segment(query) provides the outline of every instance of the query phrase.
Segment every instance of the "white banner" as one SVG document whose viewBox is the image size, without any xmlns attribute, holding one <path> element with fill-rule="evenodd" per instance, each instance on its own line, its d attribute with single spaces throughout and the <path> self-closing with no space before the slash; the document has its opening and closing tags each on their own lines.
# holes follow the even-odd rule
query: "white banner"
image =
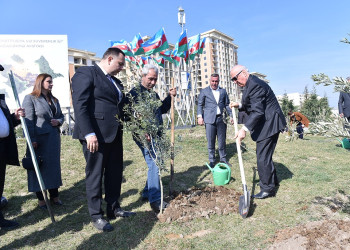
<svg viewBox="0 0 350 250">
<path fill-rule="evenodd" d="M 10 109 L 16 109 L 15 100 L 12 91 L 10 81 L 7 74 L 12 70 L 16 84 L 20 101 L 23 102 L 24 96 L 32 92 L 36 77 L 41 73 L 49 73 L 53 78 L 53 94 L 59 101 L 62 107 L 70 107 L 70 86 L 68 72 L 69 68 L 68 61 L 68 43 L 66 35 L 0 35 L 0 64 L 4 67 L 4 71 L 0 72 L 0 93 L 6 94 L 6 102 Z"/>
<path fill-rule="evenodd" d="M 188 78 L 187 73 L 186 71 L 182 71 L 181 74 L 181 86 L 182 90 L 184 90 L 188 89 Z"/>
</svg>

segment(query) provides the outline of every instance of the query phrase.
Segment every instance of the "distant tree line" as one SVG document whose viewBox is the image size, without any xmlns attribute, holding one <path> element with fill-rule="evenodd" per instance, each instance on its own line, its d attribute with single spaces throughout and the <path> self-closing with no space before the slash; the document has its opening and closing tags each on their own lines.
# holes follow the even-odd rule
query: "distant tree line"
<svg viewBox="0 0 350 250">
<path fill-rule="evenodd" d="M 293 101 L 288 99 L 287 93 L 285 93 L 280 101 L 280 104 L 283 112 L 286 117 L 289 111 L 298 111 L 305 115 L 309 120 L 311 122 L 315 122 L 328 120 L 331 115 L 331 108 L 329 107 L 328 98 L 325 96 L 321 98 L 318 98 L 315 86 L 310 93 L 306 85 L 303 95 L 304 99 L 300 106 L 294 106 Z"/>
</svg>

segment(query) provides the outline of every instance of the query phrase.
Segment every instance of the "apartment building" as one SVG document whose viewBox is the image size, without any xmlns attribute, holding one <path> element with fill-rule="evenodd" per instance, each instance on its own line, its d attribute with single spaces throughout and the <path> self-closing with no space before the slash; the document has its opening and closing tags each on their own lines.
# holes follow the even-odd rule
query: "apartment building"
<svg viewBox="0 0 350 250">
<path fill-rule="evenodd" d="M 101 58 L 97 57 L 96 58 L 96 53 L 87 51 L 85 50 L 81 50 L 72 48 L 68 48 L 68 53 L 69 73 L 69 79 L 71 79 L 75 73 L 76 69 L 82 66 L 90 66 L 95 64 L 101 61 Z"/>
<path fill-rule="evenodd" d="M 203 53 L 200 57 L 200 71 L 197 73 L 201 76 L 198 79 L 197 89 L 197 93 L 199 93 L 201 89 L 207 87 L 209 84 L 211 74 L 215 73 L 219 74 L 220 80 L 220 86 L 226 89 L 228 93 L 232 95 L 236 92 L 236 85 L 231 81 L 230 76 L 230 69 L 238 63 L 237 52 L 238 46 L 232 42 L 235 40 L 231 37 L 215 29 L 214 29 L 201 33 L 201 38 L 206 37 L 206 41 L 205 46 Z"/>
</svg>

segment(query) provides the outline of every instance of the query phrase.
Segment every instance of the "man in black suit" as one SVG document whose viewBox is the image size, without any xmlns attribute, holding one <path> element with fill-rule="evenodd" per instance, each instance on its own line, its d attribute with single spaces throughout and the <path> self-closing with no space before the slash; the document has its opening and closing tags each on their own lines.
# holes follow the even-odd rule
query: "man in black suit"
<svg viewBox="0 0 350 250">
<path fill-rule="evenodd" d="M 3 192 L 4 188 L 6 169 L 6 164 L 19 166 L 17 145 L 14 131 L 14 127 L 20 124 L 20 116 L 25 116 L 24 109 L 16 109 L 15 113 L 11 114 L 6 104 L 4 94 L 0 94 L 0 197 L 2 197 Z M 0 227 L 3 229 L 11 229 L 16 227 L 20 224 L 14 221 L 4 219 L 2 212 L 0 210 Z"/>
<path fill-rule="evenodd" d="M 238 137 L 241 142 L 245 137 L 247 131 L 250 131 L 252 140 L 256 142 L 257 166 L 260 179 L 260 186 L 261 192 L 252 197 L 259 199 L 263 199 L 268 197 L 275 196 L 275 187 L 279 185 L 275 168 L 272 159 L 273 154 L 278 141 L 279 133 L 286 127 L 286 121 L 282 111 L 274 93 L 268 84 L 254 75 L 250 75 L 246 68 L 240 65 L 236 65 L 232 69 L 230 73 L 232 81 L 241 87 L 244 87 L 242 99 L 242 103 L 235 102 L 230 104 L 231 108 L 234 107 L 247 112 L 248 116 L 243 126 L 234 137 Z"/>
<path fill-rule="evenodd" d="M 349 123 L 350 121 L 350 93 L 340 92 L 338 104 L 339 113 L 342 118 L 346 117 Z M 347 77 L 346 79 L 349 83 L 350 81 L 350 77 Z"/>
<path fill-rule="evenodd" d="M 215 162 L 215 146 L 216 136 L 218 139 L 218 149 L 220 158 L 220 162 L 226 163 L 227 165 L 231 166 L 228 162 L 226 158 L 226 137 L 227 125 L 225 121 L 225 117 L 224 110 L 226 109 L 227 113 L 231 115 L 231 110 L 229 106 L 230 102 L 226 90 L 220 87 L 219 86 L 219 74 L 212 74 L 210 80 L 210 86 L 202 89 L 198 98 L 197 115 L 199 125 L 204 125 L 205 123 L 206 134 L 208 145 L 208 150 L 210 166 L 214 168 Z M 233 122 L 232 118 L 230 122 Z"/>
<path fill-rule="evenodd" d="M 122 130 L 121 124 L 117 121 L 116 116 L 123 117 L 123 107 L 125 100 L 125 96 L 123 93 L 123 86 L 120 80 L 113 76 L 117 74 L 123 69 L 125 62 L 125 55 L 119 48 L 109 48 L 104 54 L 102 59 L 99 65 L 80 67 L 76 72 L 72 79 L 72 95 L 75 118 L 75 124 L 73 138 L 79 139 L 83 147 L 83 151 L 86 161 L 86 190 L 89 212 L 94 226 L 98 229 L 104 231 L 111 231 L 114 229 L 107 220 L 103 218 L 104 211 L 101 209 L 102 197 L 102 178 L 104 174 L 105 200 L 107 204 L 107 218 L 112 219 L 119 217 L 128 217 L 136 213 L 133 213 L 122 210 L 118 201 L 120 196 L 123 170 L 123 153 Z"/>
</svg>

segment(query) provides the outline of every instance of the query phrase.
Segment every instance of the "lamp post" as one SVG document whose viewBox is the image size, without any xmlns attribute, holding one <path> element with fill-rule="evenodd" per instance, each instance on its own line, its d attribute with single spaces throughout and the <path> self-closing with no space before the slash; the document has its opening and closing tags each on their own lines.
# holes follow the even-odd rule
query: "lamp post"
<svg viewBox="0 0 350 250">
<path fill-rule="evenodd" d="M 186 22 L 185 19 L 185 14 L 184 9 L 180 6 L 178 9 L 178 22 L 182 29 L 182 33 Z"/>
</svg>

